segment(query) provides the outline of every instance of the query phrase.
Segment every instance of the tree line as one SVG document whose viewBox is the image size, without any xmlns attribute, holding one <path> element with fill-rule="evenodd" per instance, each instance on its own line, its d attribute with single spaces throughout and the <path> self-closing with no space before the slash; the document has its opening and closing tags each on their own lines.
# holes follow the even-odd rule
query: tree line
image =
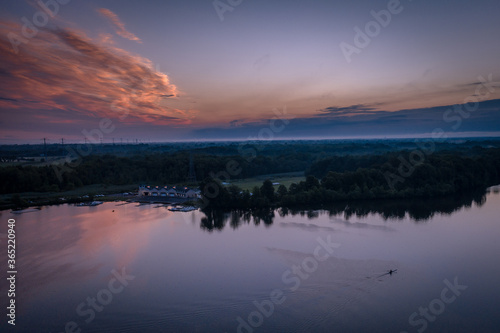
<svg viewBox="0 0 500 333">
<path fill-rule="evenodd" d="M 160 185 L 167 184 L 184 184 L 194 186 L 199 184 L 188 184 L 190 156 L 187 152 L 171 154 L 167 153 L 157 154 L 137 155 L 126 157 L 111 155 L 91 155 L 80 159 L 70 164 L 42 166 L 10 166 L 0 167 L 0 194 L 7 194 L 27 192 L 56 192 L 70 190 L 88 185 L 99 184 L 109 185 L 154 184 Z M 293 172 L 306 170 L 311 161 L 301 155 L 286 154 L 275 156 L 256 156 L 250 160 L 242 156 L 193 155 L 195 174 L 197 179 L 203 179 L 226 169 L 227 163 L 232 163 L 238 166 L 239 173 L 230 177 L 235 178 L 246 178 L 264 174 Z"/>
<path fill-rule="evenodd" d="M 217 179 L 207 178 L 201 183 L 204 207 L 208 209 L 217 209 L 221 208 L 240 209 L 275 207 L 291 207 L 303 205 L 320 205 L 342 200 L 421 197 L 425 198 L 473 192 L 500 183 L 500 149 L 483 149 L 472 156 L 464 156 L 457 152 L 434 153 L 410 168 L 403 178 L 401 174 L 401 160 L 411 160 L 412 152 L 408 151 L 388 155 L 359 157 L 354 165 L 367 165 L 352 171 L 346 171 L 344 167 L 346 160 L 352 160 L 352 157 L 332 157 L 312 164 L 306 180 L 286 187 L 281 184 L 276 190 L 270 180 L 265 180 L 261 187 L 255 187 L 252 191 L 242 190 L 234 185 L 227 187 L 221 185 Z M 318 179 L 314 174 L 325 175 Z"/>
<path fill-rule="evenodd" d="M 128 156 L 104 155 L 91 155 L 62 166 L 10 166 L 0 167 L 0 194 L 30 192 L 58 192 L 95 184 L 114 185 L 129 185 L 145 183 L 153 185 L 182 184 L 197 186 L 224 180 L 217 177 L 231 163 L 238 166 L 238 172 L 231 174 L 231 179 L 246 178 L 268 174 L 306 171 L 307 180 L 287 187 L 281 186 L 275 188 L 267 182 L 251 191 L 244 191 L 234 186 L 227 187 L 221 186 L 217 200 L 208 200 L 212 206 L 237 207 L 266 207 L 280 205 L 294 205 L 329 202 L 336 200 L 364 198 L 401 198 L 417 196 L 424 197 L 464 192 L 499 183 L 500 148 L 490 148 L 441 150 L 429 155 L 422 162 L 413 166 L 410 174 L 401 176 L 401 160 L 411 160 L 412 151 L 390 152 L 354 155 L 325 155 L 305 151 L 304 144 L 294 147 L 292 143 L 289 148 L 281 150 L 270 147 L 266 154 L 264 149 L 250 159 L 243 155 L 226 155 L 226 148 L 211 147 L 213 154 L 193 154 L 195 172 L 197 180 L 205 180 L 199 184 L 188 184 L 190 152 L 160 153 Z"/>
</svg>

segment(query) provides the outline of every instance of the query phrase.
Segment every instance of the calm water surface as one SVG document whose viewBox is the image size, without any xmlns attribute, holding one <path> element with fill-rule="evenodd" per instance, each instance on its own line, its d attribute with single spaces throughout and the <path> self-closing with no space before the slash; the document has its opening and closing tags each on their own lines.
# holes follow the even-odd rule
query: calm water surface
<svg viewBox="0 0 500 333">
<path fill-rule="evenodd" d="M 500 194 L 492 192 L 465 201 L 452 200 L 400 203 L 381 202 L 307 212 L 275 211 L 256 214 L 218 213 L 208 217 L 200 211 L 182 213 L 151 205 L 108 203 L 95 207 L 78 207 L 67 205 L 44 207 L 39 211 L 17 214 L 0 211 L 2 248 L 6 248 L 6 222 L 10 217 L 16 220 L 17 249 L 16 332 L 65 332 L 65 325 L 76 325 L 84 332 L 416 332 L 500 332 L 499 308 Z M 0 255 L 2 262 L 1 279 L 5 281 L 6 249 Z M 1 282 L 2 308 L 6 306 L 6 284 Z M 4 312 L 1 329 L 7 331 Z M 397 269 L 396 273 L 383 275 L 390 269 Z"/>
</svg>

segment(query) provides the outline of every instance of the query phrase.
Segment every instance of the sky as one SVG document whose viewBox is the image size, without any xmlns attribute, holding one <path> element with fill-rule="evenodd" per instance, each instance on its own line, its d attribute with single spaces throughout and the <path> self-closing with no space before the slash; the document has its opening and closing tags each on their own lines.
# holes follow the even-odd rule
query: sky
<svg viewBox="0 0 500 333">
<path fill-rule="evenodd" d="M 365 138 L 374 137 L 424 137 L 440 131 L 452 136 L 498 136 L 500 132 L 500 44 L 498 37 L 500 4 L 499 0 L 402 0 L 378 1 L 294 0 L 282 1 L 260 0 L 207 0 L 165 1 L 71 0 L 13 1 L 1 0 L 0 8 L 0 144 L 54 142 L 111 142 L 118 139 L 145 142 L 233 139 Z"/>
</svg>

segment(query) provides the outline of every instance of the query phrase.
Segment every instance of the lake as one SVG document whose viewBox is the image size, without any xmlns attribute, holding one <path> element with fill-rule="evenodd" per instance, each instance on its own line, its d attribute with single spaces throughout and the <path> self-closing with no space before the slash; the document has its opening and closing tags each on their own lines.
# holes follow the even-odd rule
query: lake
<svg viewBox="0 0 500 333">
<path fill-rule="evenodd" d="M 403 201 L 379 201 L 337 204 L 325 210 L 281 210 L 253 212 L 215 212 L 207 215 L 201 212 L 169 212 L 166 207 L 110 202 L 95 207 L 51 206 L 21 214 L 1 211 L 2 272 L 1 299 L 3 309 L 7 307 L 6 261 L 7 220 L 15 218 L 17 275 L 16 280 L 16 332 L 181 332 L 498 332 L 500 325 L 499 309 L 500 195 L 497 190 L 485 193 L 456 198 Z M 2 331 L 11 326 L 2 320 Z"/>
</svg>

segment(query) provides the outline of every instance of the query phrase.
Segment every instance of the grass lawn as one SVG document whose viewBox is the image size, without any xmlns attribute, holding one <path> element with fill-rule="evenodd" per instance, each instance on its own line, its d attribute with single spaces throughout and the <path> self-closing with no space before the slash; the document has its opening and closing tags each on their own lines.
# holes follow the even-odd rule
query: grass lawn
<svg viewBox="0 0 500 333">
<path fill-rule="evenodd" d="M 233 184 L 245 190 L 249 190 L 250 191 L 256 186 L 260 187 L 266 179 L 270 179 L 274 183 L 280 183 L 277 185 L 275 185 L 275 190 L 282 184 L 288 188 L 292 183 L 297 183 L 305 180 L 304 172 L 293 172 L 291 173 L 271 174 L 267 175 L 263 175 L 250 178 L 233 180 L 227 186 L 233 185 Z"/>
</svg>

